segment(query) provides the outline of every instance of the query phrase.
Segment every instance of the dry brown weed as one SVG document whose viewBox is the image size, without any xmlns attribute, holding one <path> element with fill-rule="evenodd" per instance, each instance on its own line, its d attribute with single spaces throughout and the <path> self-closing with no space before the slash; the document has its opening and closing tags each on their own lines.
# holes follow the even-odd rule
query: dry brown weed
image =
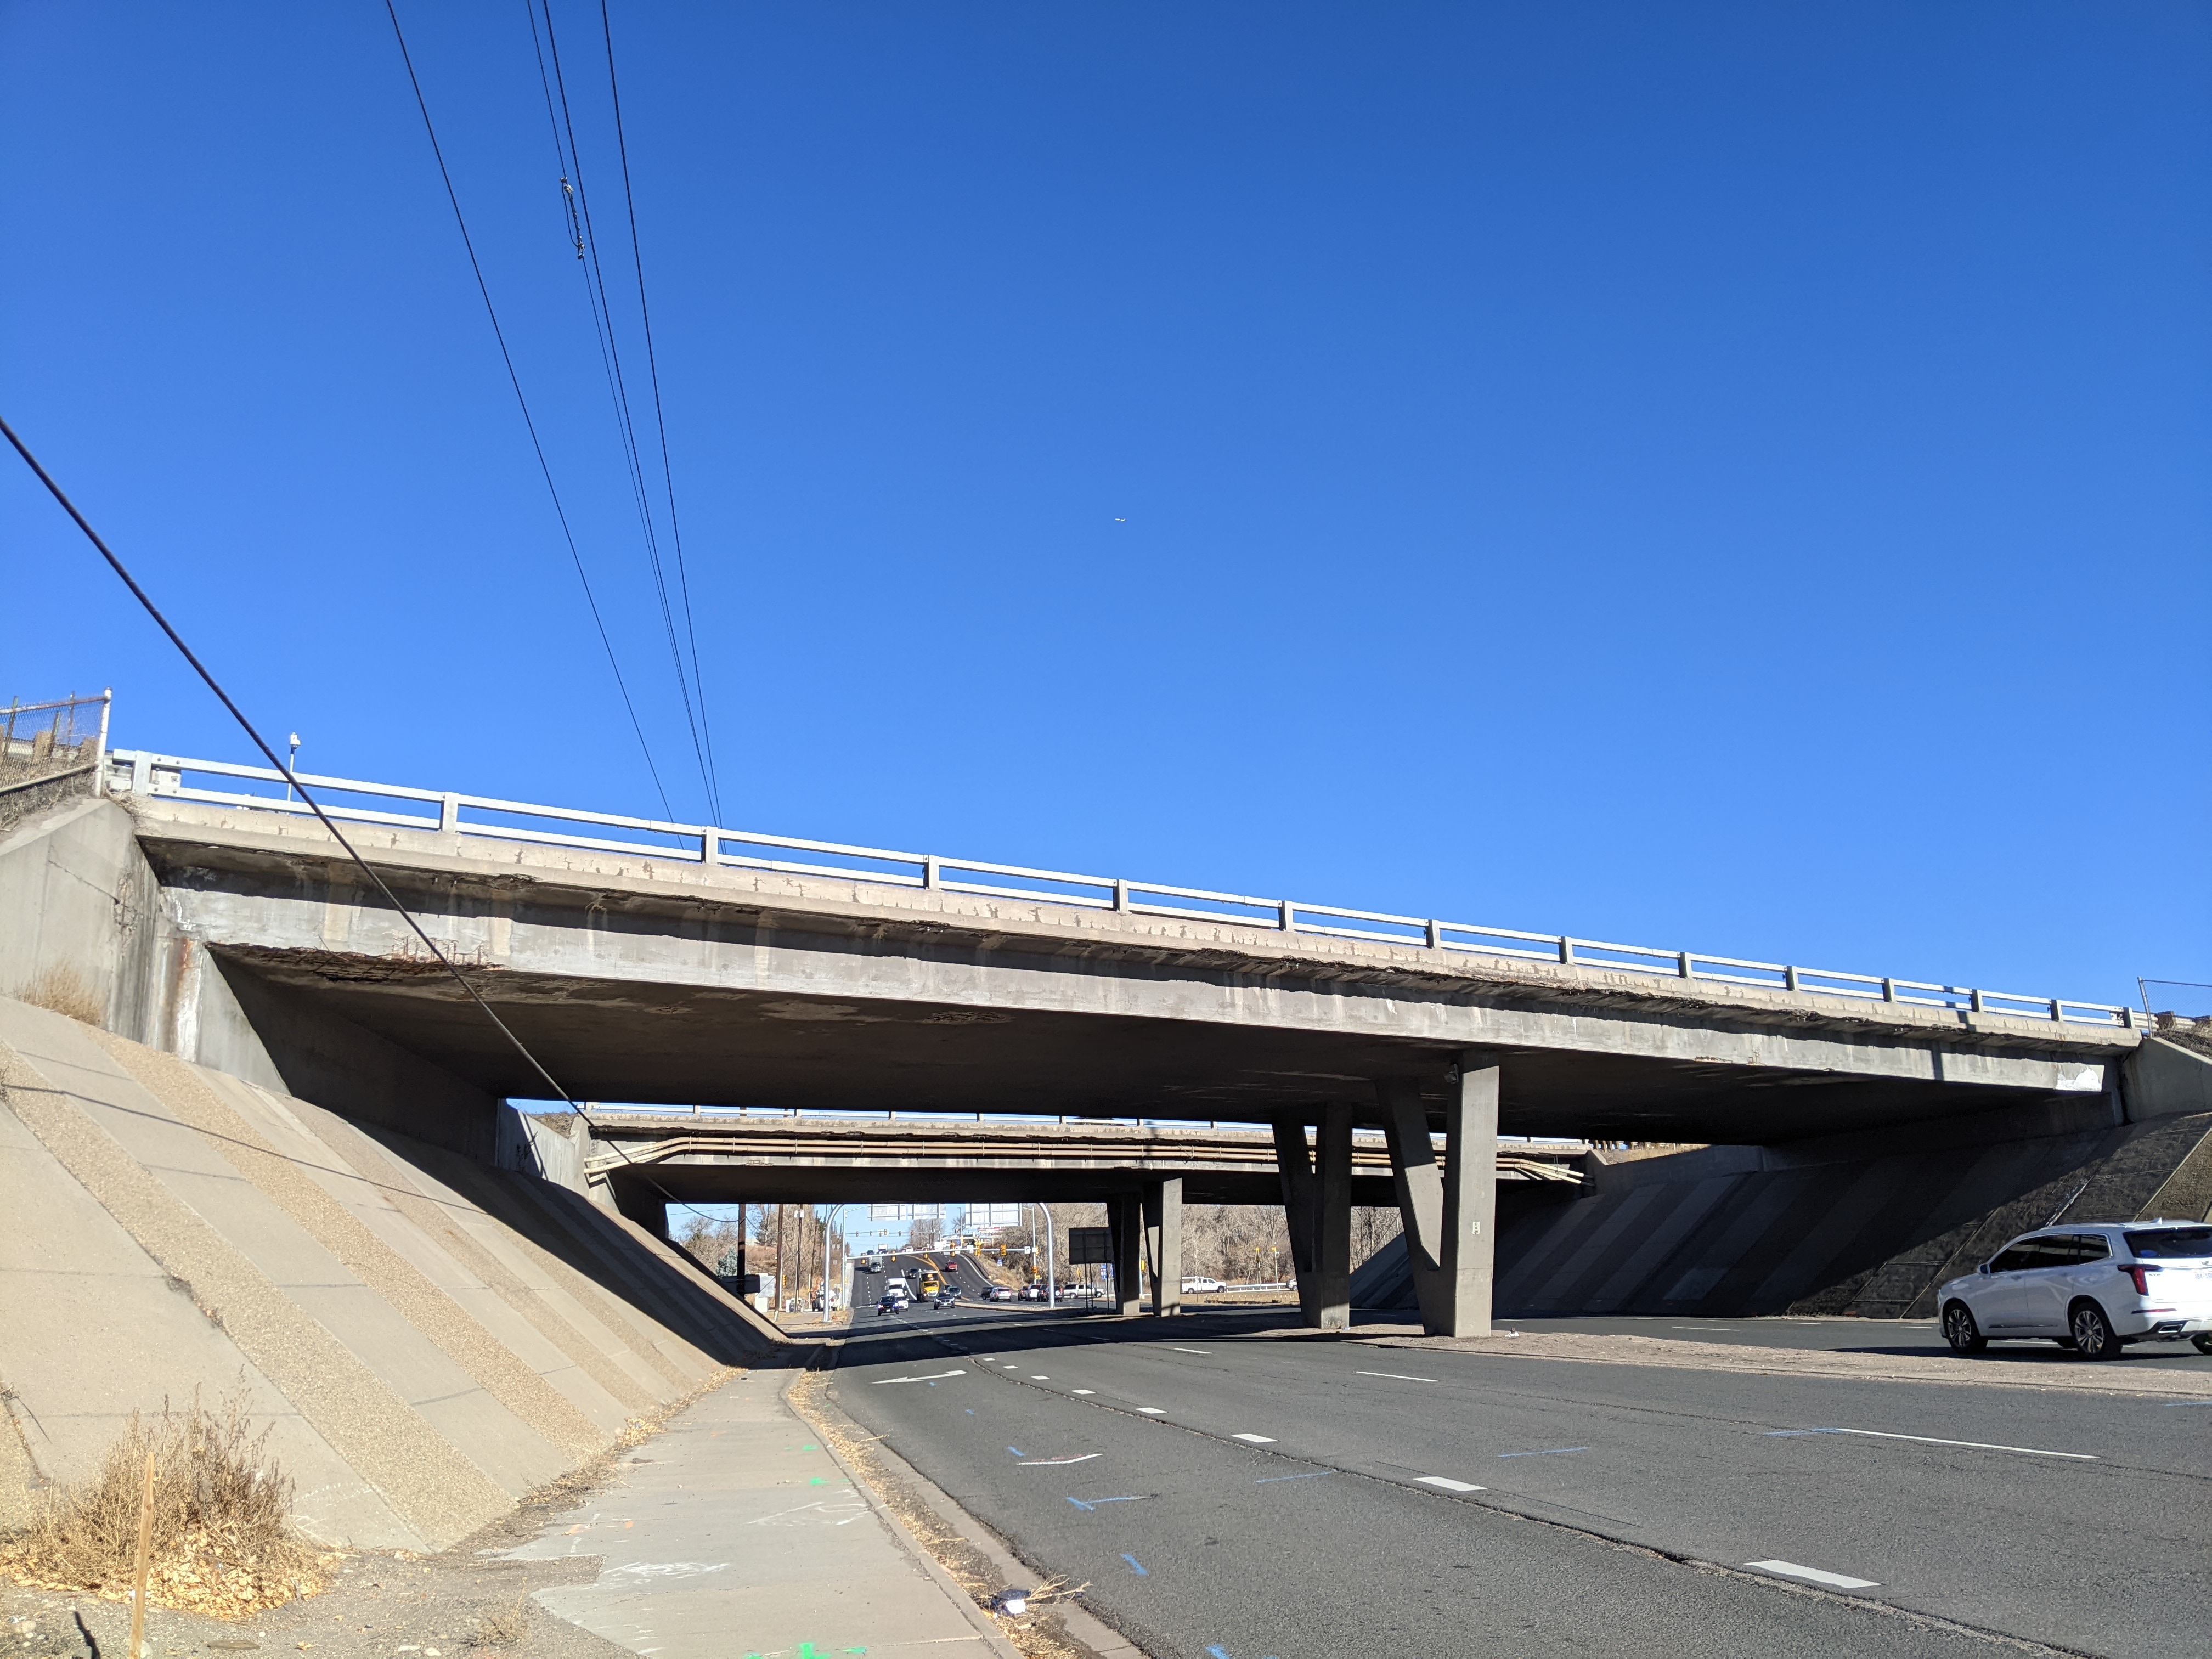
<svg viewBox="0 0 2212 1659">
<path fill-rule="evenodd" d="M 155 1468 L 149 1602 L 216 1617 L 243 1617 L 320 1589 L 329 1560 L 297 1534 L 289 1518 L 294 1486 L 267 1454 L 268 1429 L 252 1433 L 240 1395 L 210 1413 L 195 1398 L 190 1408 L 145 1418 L 136 1413 L 108 1451 L 97 1477 L 81 1486 L 46 1495 L 30 1525 L 0 1545 L 0 1569 L 33 1588 L 125 1599 L 131 1590 L 145 1465 L 151 1450 Z"/>
<path fill-rule="evenodd" d="M 44 969 L 18 995 L 17 1000 L 95 1026 L 102 1024 L 106 1009 L 93 989 L 75 969 L 64 965 L 53 965 Z"/>
</svg>

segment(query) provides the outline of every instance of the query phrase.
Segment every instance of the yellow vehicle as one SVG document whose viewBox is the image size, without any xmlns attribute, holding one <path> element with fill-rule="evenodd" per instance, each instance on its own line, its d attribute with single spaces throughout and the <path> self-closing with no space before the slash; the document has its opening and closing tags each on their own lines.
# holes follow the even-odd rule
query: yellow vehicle
<svg viewBox="0 0 2212 1659">
<path fill-rule="evenodd" d="M 920 1297 L 926 1300 L 939 1295 L 944 1288 L 941 1276 L 933 1269 L 925 1269 L 920 1276 L 918 1288 Z"/>
</svg>

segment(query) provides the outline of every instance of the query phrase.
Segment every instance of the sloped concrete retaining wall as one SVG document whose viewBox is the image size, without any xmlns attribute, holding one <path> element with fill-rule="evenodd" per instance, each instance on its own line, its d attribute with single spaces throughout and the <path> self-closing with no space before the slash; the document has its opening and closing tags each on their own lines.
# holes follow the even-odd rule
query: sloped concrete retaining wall
<svg viewBox="0 0 2212 1659">
<path fill-rule="evenodd" d="M 37 1483 L 87 1477 L 131 1410 L 242 1391 L 297 1486 L 300 1522 L 321 1540 L 363 1547 L 442 1548 L 611 1443 L 626 1423 L 771 1346 L 768 1328 L 678 1252 L 563 1186 L 349 1120 L 270 1088 L 15 1000 L 0 1001 L 0 1382 L 12 1422 L 0 1431 L 0 1525 L 20 1516 Z"/>
</svg>

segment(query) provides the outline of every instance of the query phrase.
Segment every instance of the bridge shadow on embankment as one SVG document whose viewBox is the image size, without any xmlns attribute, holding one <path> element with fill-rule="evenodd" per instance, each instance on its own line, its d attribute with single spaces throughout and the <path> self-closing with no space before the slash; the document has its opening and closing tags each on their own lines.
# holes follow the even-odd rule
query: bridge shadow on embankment
<svg viewBox="0 0 2212 1659">
<path fill-rule="evenodd" d="M 489 1523 L 737 1364 L 782 1364 L 794 1357 L 768 1327 L 673 1246 L 553 1182 L 481 1163 L 20 1001 L 0 998 L 0 1206 L 9 1217 L 9 1249 L 0 1276 L 0 1361 L 16 1431 L 0 1440 L 0 1520 L 24 1514 L 35 1487 L 88 1479 L 132 1413 L 237 1398 L 296 1488 L 299 1520 L 319 1540 L 357 1548 L 437 1551 Z"/>
</svg>

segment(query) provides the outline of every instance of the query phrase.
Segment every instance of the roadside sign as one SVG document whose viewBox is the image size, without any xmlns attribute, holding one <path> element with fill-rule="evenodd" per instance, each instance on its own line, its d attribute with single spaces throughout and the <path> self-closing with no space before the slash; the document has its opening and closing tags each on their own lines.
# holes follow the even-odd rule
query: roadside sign
<svg viewBox="0 0 2212 1659">
<path fill-rule="evenodd" d="M 1069 1246 L 1069 1265 L 1089 1265 L 1110 1264 L 1112 1259 L 1111 1229 L 1103 1227 L 1093 1228 L 1071 1228 L 1068 1232 Z"/>
</svg>

